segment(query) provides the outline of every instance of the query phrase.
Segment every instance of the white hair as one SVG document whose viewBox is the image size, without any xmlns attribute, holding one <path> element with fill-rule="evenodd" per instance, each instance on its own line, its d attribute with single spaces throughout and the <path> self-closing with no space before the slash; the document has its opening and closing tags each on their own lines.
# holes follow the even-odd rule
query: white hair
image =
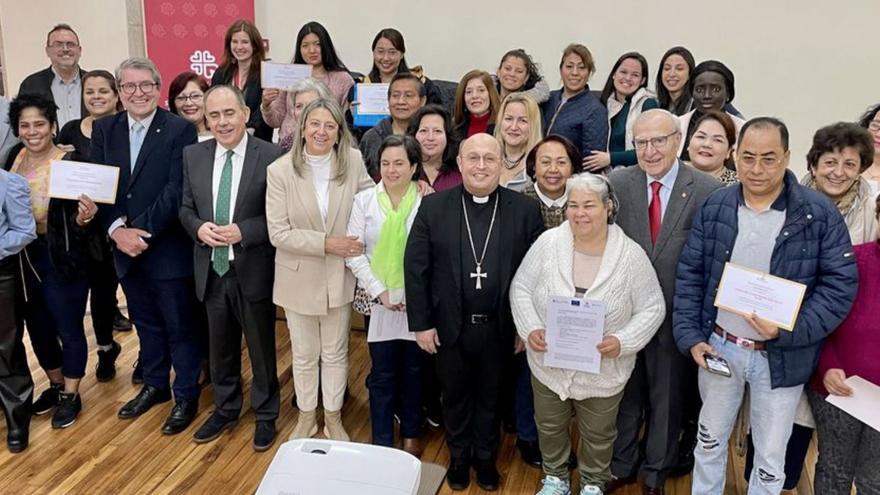
<svg viewBox="0 0 880 495">
<path fill-rule="evenodd" d="M 608 224 L 614 224 L 620 205 L 612 184 L 604 175 L 583 172 L 569 177 L 566 182 L 566 194 L 569 199 L 573 191 L 580 191 L 597 194 L 601 202 L 606 204 L 610 202 Z"/>
</svg>

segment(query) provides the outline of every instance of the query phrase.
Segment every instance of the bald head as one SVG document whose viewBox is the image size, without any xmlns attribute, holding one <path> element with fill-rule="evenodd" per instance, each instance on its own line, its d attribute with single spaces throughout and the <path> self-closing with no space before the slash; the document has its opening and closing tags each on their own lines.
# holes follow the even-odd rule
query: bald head
<svg viewBox="0 0 880 495">
<path fill-rule="evenodd" d="M 462 142 L 457 159 L 465 189 L 473 195 L 482 197 L 490 194 L 498 187 L 501 170 L 501 148 L 498 140 L 488 134 L 480 133 L 474 135 Z"/>
</svg>

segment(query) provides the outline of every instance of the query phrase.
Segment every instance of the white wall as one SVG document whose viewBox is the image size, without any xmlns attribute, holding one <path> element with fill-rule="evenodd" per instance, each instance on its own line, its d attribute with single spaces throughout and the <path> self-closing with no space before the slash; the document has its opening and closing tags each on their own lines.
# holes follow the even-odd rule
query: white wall
<svg viewBox="0 0 880 495">
<path fill-rule="evenodd" d="M 77 31 L 82 47 L 81 66 L 87 69 L 100 68 L 113 69 L 128 56 L 128 45 L 125 0 L 0 0 L 0 25 L 2 31 L 7 77 L 7 96 L 16 94 L 21 81 L 28 75 L 49 66 L 49 60 L 45 53 L 46 35 L 53 26 L 59 23 L 68 23 Z"/>
<path fill-rule="evenodd" d="M 298 28 L 307 20 L 316 20 L 326 25 L 343 60 L 352 70 L 367 71 L 371 63 L 370 43 L 377 30 L 391 25 L 405 34 L 408 63 L 424 65 L 429 77 L 456 80 L 473 67 L 494 71 L 503 52 L 521 46 L 539 62 L 552 88 L 559 87 L 558 64 L 562 49 L 570 42 L 581 42 L 590 48 L 598 65 L 590 86 L 601 88 L 615 59 L 625 51 L 638 50 L 648 58 L 652 83 L 660 57 L 671 45 L 689 46 L 698 62 L 712 57 L 726 63 L 736 74 L 735 106 L 747 116 L 774 115 L 784 119 L 791 129 L 794 168 L 804 170 L 803 160 L 815 129 L 837 120 L 854 120 L 867 105 L 880 101 L 880 65 L 876 56 L 877 24 L 880 14 L 880 0 L 857 0 L 830 3 L 826 0 L 745 0 L 723 2 L 687 0 L 646 1 L 630 0 L 483 1 L 475 0 L 416 1 L 386 0 L 375 4 L 335 0 L 311 1 L 307 12 L 302 3 L 283 0 L 256 0 L 257 20 L 264 36 L 271 38 L 272 57 L 288 61 Z"/>
<path fill-rule="evenodd" d="M 291 59 L 296 32 L 307 20 L 318 20 L 329 28 L 341 57 L 352 70 L 367 71 L 371 64 L 370 41 L 381 27 L 396 26 L 406 37 L 408 62 L 424 65 L 429 77 L 455 80 L 474 67 L 494 71 L 503 52 L 522 46 L 541 64 L 552 87 L 559 87 L 558 60 L 564 45 L 577 40 L 592 49 L 598 68 L 591 86 L 601 87 L 614 60 L 624 51 L 639 50 L 648 58 L 653 78 L 659 58 L 668 47 L 681 43 L 693 51 L 698 61 L 714 57 L 727 63 L 737 75 L 735 104 L 746 116 L 773 115 L 783 118 L 792 130 L 793 166 L 800 170 L 813 133 L 820 126 L 839 120 L 854 120 L 866 106 L 880 100 L 880 66 L 875 55 L 876 27 L 880 14 L 880 0 L 853 0 L 830 4 L 825 0 L 741 0 L 737 3 L 688 0 L 650 2 L 631 0 L 558 0 L 550 2 L 451 0 L 429 2 L 392 0 L 370 3 L 335 0 L 304 2 L 284 0 L 255 0 L 257 26 L 271 42 L 271 57 L 285 61 Z M 0 14 L 9 92 L 13 94 L 24 76 L 49 64 L 43 50 L 46 32 L 57 22 L 68 22 L 78 30 L 83 46 L 82 66 L 112 68 L 128 55 L 125 1 L 119 0 L 0 0 Z"/>
</svg>

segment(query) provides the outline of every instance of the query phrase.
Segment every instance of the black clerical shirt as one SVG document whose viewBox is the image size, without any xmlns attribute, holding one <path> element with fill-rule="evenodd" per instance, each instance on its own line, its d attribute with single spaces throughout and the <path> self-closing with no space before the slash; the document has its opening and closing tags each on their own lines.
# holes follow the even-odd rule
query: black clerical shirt
<svg viewBox="0 0 880 495">
<path fill-rule="evenodd" d="M 476 264 L 468 237 L 467 224 L 462 217 L 461 222 L 462 301 L 463 315 L 466 323 L 470 314 L 487 314 L 496 317 L 499 309 L 499 300 L 501 292 L 500 275 L 500 229 L 501 205 L 499 205 L 492 231 L 480 270 L 487 275 L 481 282 L 481 289 L 476 289 L 476 279 L 470 276 L 476 272 Z M 498 195 L 497 189 L 489 195 L 485 203 L 475 203 L 472 195 L 464 189 L 462 193 L 477 259 L 481 257 Z"/>
</svg>

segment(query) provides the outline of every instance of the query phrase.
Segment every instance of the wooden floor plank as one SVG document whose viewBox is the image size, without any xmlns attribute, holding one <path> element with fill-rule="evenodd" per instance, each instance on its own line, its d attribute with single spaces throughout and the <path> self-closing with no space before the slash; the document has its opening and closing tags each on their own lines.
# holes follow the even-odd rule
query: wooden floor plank
<svg viewBox="0 0 880 495">
<path fill-rule="evenodd" d="M 94 337 L 89 330 L 90 354 L 86 377 L 81 386 L 84 409 L 76 423 L 66 430 L 52 430 L 51 415 L 33 418 L 31 429 L 31 445 L 26 452 L 14 456 L 0 449 L 0 492 L 19 495 L 31 493 L 72 494 L 253 494 L 279 445 L 291 434 L 298 413 L 290 404 L 293 393 L 290 341 L 285 322 L 279 321 L 276 329 L 282 408 L 278 422 L 279 440 L 267 453 L 255 453 L 251 447 L 255 416 L 248 411 L 243 414 L 237 427 L 210 444 L 196 446 L 191 439 L 193 432 L 211 414 L 211 387 L 205 387 L 200 400 L 200 413 L 194 425 L 180 435 L 169 437 L 161 434 L 160 428 L 171 407 L 170 403 L 158 406 L 142 417 L 132 420 L 119 420 L 116 415 L 119 408 L 138 392 L 130 383 L 132 364 L 137 358 L 137 339 L 133 332 L 116 333 L 115 337 L 123 346 L 116 378 L 109 383 L 98 383 L 93 376 L 96 361 Z M 364 383 L 371 364 L 363 332 L 352 332 L 350 345 L 349 398 L 343 410 L 344 422 L 354 442 L 368 442 L 370 438 L 368 394 Z M 519 459 L 513 435 L 503 434 L 499 455 L 499 469 L 503 477 L 500 494 L 531 494 L 538 490 L 542 474 L 540 470 L 526 465 Z M 449 455 L 441 432 L 425 430 L 423 461 L 446 465 Z M 746 486 L 742 478 L 744 460 L 731 452 L 728 463 L 726 494 L 745 494 Z M 811 495 L 816 445 L 811 445 L 806 469 L 795 495 Z M 667 494 L 684 495 L 690 492 L 689 476 L 667 481 Z M 27 341 L 31 367 L 38 394 L 47 386 L 47 380 L 33 357 Z M 249 406 L 249 362 L 245 351 L 242 366 L 245 376 L 245 412 Z M 453 492 L 443 485 L 440 494 L 484 494 L 473 482 L 466 492 Z M 617 492 L 623 495 L 640 495 L 640 489 L 634 485 Z M 5 424 L 0 430 L 5 435 Z"/>
</svg>

